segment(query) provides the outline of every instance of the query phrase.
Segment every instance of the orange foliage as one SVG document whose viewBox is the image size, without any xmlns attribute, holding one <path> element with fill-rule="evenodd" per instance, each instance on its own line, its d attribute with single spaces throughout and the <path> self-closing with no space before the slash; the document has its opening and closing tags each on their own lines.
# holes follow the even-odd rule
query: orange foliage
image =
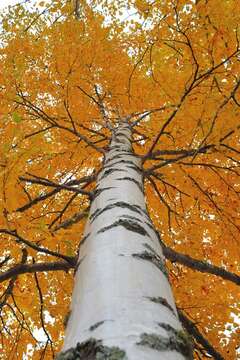
<svg viewBox="0 0 240 360">
<path fill-rule="evenodd" d="M 239 28 L 240 18 L 236 0 L 154 1 L 141 0 L 80 2 L 80 8 L 75 14 L 73 2 L 46 0 L 31 9 L 24 5 L 17 5 L 2 15 L 0 62 L 0 111 L 1 123 L 0 154 L 1 208 L 0 225 L 1 272 L 6 272 L 15 265 L 24 262 L 28 264 L 55 261 L 58 253 L 70 257 L 75 257 L 83 231 L 89 203 L 88 195 L 94 188 L 95 175 L 100 168 L 111 134 L 106 124 L 106 117 L 113 126 L 120 118 L 131 114 L 133 122 L 148 110 L 149 114 L 135 126 L 134 151 L 144 159 L 145 191 L 149 212 L 166 245 L 179 252 L 239 274 L 239 217 L 239 167 L 240 61 Z M 73 270 L 18 274 L 0 284 L 1 339 L 3 359 L 20 359 L 28 352 L 31 359 L 51 359 L 61 346 L 64 332 L 63 321 L 71 297 Z M 239 292 L 237 285 L 210 274 L 203 274 L 178 263 L 167 262 L 177 304 L 194 323 L 224 359 L 235 360 L 239 353 Z M 208 359 L 205 350 L 196 341 L 195 358 Z M 55 255 L 41 252 L 40 247 L 53 251 Z M 21 251 L 27 248 L 27 260 Z M 62 226 L 69 220 L 72 226 Z"/>
</svg>

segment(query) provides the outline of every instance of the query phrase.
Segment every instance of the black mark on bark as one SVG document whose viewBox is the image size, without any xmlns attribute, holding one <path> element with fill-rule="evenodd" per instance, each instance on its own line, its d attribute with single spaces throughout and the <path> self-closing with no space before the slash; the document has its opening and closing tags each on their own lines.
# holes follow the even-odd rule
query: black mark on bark
<svg viewBox="0 0 240 360">
<path fill-rule="evenodd" d="M 138 253 L 132 254 L 133 257 L 144 260 L 148 261 L 154 265 L 168 278 L 168 275 L 164 262 L 158 254 L 152 249 L 150 245 L 146 244 L 143 245 L 150 251 L 148 251 L 146 250 L 140 253 Z"/>
<path fill-rule="evenodd" d="M 137 185 L 137 186 L 141 192 L 143 191 L 143 187 L 141 183 L 140 183 L 136 180 L 134 178 L 128 177 L 124 177 L 122 178 L 118 178 L 115 180 L 123 181 L 121 180 L 130 181 Z"/>
<path fill-rule="evenodd" d="M 133 170 L 137 172 L 137 173 L 142 175 L 142 169 L 137 166 L 138 165 L 133 164 L 126 167 L 128 167 L 128 168 Z"/>
<path fill-rule="evenodd" d="M 109 168 L 111 169 L 104 170 L 103 174 L 98 178 L 98 181 L 100 181 L 105 178 L 111 174 L 115 172 L 126 172 L 125 170 L 121 169 Z"/>
<path fill-rule="evenodd" d="M 118 226 L 122 226 L 128 230 L 139 234 L 145 236 L 149 236 L 145 229 L 140 225 L 137 222 L 129 220 L 121 219 L 119 219 L 112 224 L 108 226 L 104 227 L 97 232 L 100 233 L 101 233 Z"/>
<path fill-rule="evenodd" d="M 103 324 L 104 324 L 105 321 L 103 320 L 104 321 L 100 321 L 89 327 L 89 331 L 93 331 Z"/>
<path fill-rule="evenodd" d="M 90 217 L 90 221 L 92 222 L 100 215 L 106 211 L 113 209 L 116 207 L 124 208 L 132 211 L 136 213 L 141 214 L 141 212 L 136 205 L 132 205 L 128 203 L 120 201 L 121 202 L 116 202 L 112 204 L 107 205 L 107 206 L 102 209 L 98 209 L 94 211 L 94 212 Z"/>
<path fill-rule="evenodd" d="M 117 347 L 108 347 L 103 345 L 101 340 L 93 339 L 95 338 L 91 338 L 86 341 L 81 343 L 77 343 L 77 345 L 73 348 L 68 349 L 68 350 L 57 355 L 56 360 L 79 360 L 83 359 L 86 360 L 127 360 L 125 351 Z"/>
<path fill-rule="evenodd" d="M 136 344 L 139 345 L 146 346 L 155 350 L 160 351 L 176 351 L 182 354 L 186 359 L 191 360 L 193 359 L 193 352 L 192 345 L 188 338 L 185 334 L 183 330 L 177 330 L 173 328 L 167 324 L 161 324 L 165 331 L 166 330 L 169 336 L 168 337 L 160 336 L 162 335 L 152 333 L 150 334 L 145 333 L 141 334 L 140 338 L 141 340 Z"/>
<path fill-rule="evenodd" d="M 94 200 L 104 191 L 109 190 L 115 188 L 113 187 L 105 187 L 107 188 L 103 188 L 97 189 L 95 190 L 93 196 L 93 200 Z"/>
<path fill-rule="evenodd" d="M 161 297 L 146 297 L 146 298 L 155 303 L 158 304 L 165 306 L 167 308 L 176 316 L 176 315 L 173 308 L 172 307 L 165 298 Z"/>
</svg>

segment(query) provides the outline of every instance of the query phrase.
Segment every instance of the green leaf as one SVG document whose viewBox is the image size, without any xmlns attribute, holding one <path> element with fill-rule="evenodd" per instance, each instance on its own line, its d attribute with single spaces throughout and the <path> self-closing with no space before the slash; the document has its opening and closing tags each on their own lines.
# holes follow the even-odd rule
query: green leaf
<svg viewBox="0 0 240 360">
<path fill-rule="evenodd" d="M 18 114 L 15 112 L 12 114 L 13 121 L 16 123 L 20 123 L 22 121 L 22 117 Z"/>
<path fill-rule="evenodd" d="M 62 240 L 63 242 L 66 246 L 67 247 L 66 252 L 67 256 L 72 256 L 74 255 L 73 250 L 72 244 L 71 241 L 66 240 Z"/>
</svg>

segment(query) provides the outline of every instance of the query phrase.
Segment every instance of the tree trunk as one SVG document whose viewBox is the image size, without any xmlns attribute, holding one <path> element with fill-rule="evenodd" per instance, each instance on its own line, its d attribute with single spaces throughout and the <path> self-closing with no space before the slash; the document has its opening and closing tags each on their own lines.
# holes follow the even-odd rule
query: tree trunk
<svg viewBox="0 0 240 360">
<path fill-rule="evenodd" d="M 174 360 L 191 359 L 192 355 L 191 345 L 180 324 L 170 286 L 158 235 L 147 213 L 143 188 L 143 181 L 141 159 L 132 152 L 131 137 L 132 133 L 131 128 L 126 122 L 122 122 L 115 131 L 101 172 L 98 177 L 94 198 L 92 202 L 88 221 L 80 248 L 78 266 L 75 276 L 75 281 L 70 314 L 66 328 L 66 333 L 63 351 L 57 359 L 102 359 L 157 360 L 161 359 Z"/>
</svg>

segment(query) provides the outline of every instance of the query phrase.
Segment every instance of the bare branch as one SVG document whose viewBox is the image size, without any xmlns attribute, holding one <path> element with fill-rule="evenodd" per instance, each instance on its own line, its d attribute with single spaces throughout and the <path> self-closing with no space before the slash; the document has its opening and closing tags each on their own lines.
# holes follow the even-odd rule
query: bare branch
<svg viewBox="0 0 240 360">
<path fill-rule="evenodd" d="M 0 275 L 0 282 L 2 282 L 12 278 L 12 277 L 27 273 L 45 272 L 50 271 L 63 271 L 67 272 L 71 269 L 75 267 L 74 265 L 69 263 L 69 262 L 64 261 L 61 261 L 57 262 L 45 262 L 30 264 L 18 264 Z"/>
<path fill-rule="evenodd" d="M 55 227 L 52 231 L 55 232 L 61 229 L 62 228 L 66 229 L 67 228 L 87 217 L 90 207 L 88 207 L 88 208 L 81 212 L 78 212 L 74 214 L 71 218 L 64 221 L 60 224 L 56 226 Z"/>
<path fill-rule="evenodd" d="M 146 48 L 141 55 L 139 59 L 134 65 L 131 73 L 129 77 L 128 84 L 128 88 L 127 92 L 129 97 L 129 101 L 130 101 L 131 93 L 131 84 L 133 75 L 136 70 L 138 66 L 143 60 L 146 54 L 149 49 L 149 47 L 146 47 Z"/>
<path fill-rule="evenodd" d="M 176 262 L 183 265 L 200 272 L 212 274 L 220 277 L 224 279 L 232 282 L 236 284 L 236 285 L 240 285 L 240 276 L 234 273 L 228 271 L 223 268 L 207 263 L 207 262 L 195 259 L 187 255 L 180 253 L 177 252 L 169 247 L 165 246 L 167 245 L 160 244 L 163 246 L 163 252 L 166 258 L 172 262 Z"/>
<path fill-rule="evenodd" d="M 38 291 L 40 306 L 40 317 L 42 328 L 47 338 L 46 348 L 49 342 L 51 347 L 51 348 L 53 356 L 54 356 L 53 344 L 48 332 L 46 329 L 44 320 L 44 316 L 43 312 L 44 308 L 44 303 L 42 291 L 40 286 L 38 278 L 36 272 L 34 272 L 34 276 L 36 284 L 37 291 Z"/>
<path fill-rule="evenodd" d="M 12 274 L 14 275 L 10 277 L 10 281 L 7 287 L 7 288 L 1 296 L 0 299 L 1 299 L 0 308 L 0 315 L 2 309 L 7 303 L 8 298 L 12 295 L 13 290 L 15 283 L 16 279 L 17 281 L 17 275 L 19 274 Z M 22 265 L 24 266 L 27 259 L 27 252 L 25 248 L 23 249 L 22 250 L 22 256 L 21 263 L 18 265 Z M 0 279 L 2 274 L 5 274 L 3 273 L 1 274 L 0 275 Z"/>
<path fill-rule="evenodd" d="M 183 311 L 178 308 L 178 312 L 179 318 L 185 328 L 190 335 L 195 339 L 197 343 L 201 344 L 207 352 L 209 354 L 216 360 L 225 360 L 222 356 L 210 343 L 201 333 L 194 322 L 189 319 L 183 312 Z"/>
<path fill-rule="evenodd" d="M 148 179 L 153 187 L 155 191 L 159 198 L 160 199 L 167 209 L 168 215 L 168 225 L 170 232 L 171 230 L 171 213 L 178 215 L 176 211 L 172 209 L 165 199 L 164 198 L 160 193 L 157 187 L 157 186 L 153 180 L 149 175 L 148 178 Z"/>
<path fill-rule="evenodd" d="M 48 194 L 41 195 L 33 199 L 23 206 L 16 209 L 16 211 L 20 212 L 24 212 L 26 210 L 30 208 L 34 205 L 54 195 L 60 191 L 60 190 L 62 190 L 57 188 L 53 190 L 47 193 Z"/>
<path fill-rule="evenodd" d="M 21 207 L 16 209 L 16 211 L 23 212 L 39 202 L 43 201 L 52 196 L 64 189 L 62 188 L 55 188 L 55 189 L 47 193 L 48 194 L 41 195 L 35 198 L 30 200 L 29 203 L 28 203 Z M 79 179 L 71 180 L 64 183 L 64 184 L 69 186 L 78 185 L 85 183 L 84 187 L 89 184 L 95 180 L 96 180 L 97 174 L 98 173 L 95 173 L 89 176 L 85 176 Z M 48 184 L 49 182 L 49 180 L 48 179 L 36 177 L 36 178 L 47 182 Z M 35 176 L 31 174 L 32 175 L 28 174 L 31 176 L 35 177 Z M 47 186 L 49 185 L 44 184 Z"/>
<path fill-rule="evenodd" d="M 22 176 L 19 177 L 20 181 L 28 182 L 34 184 L 45 185 L 43 186 L 53 187 L 57 189 L 63 189 L 80 194 L 88 196 L 90 199 L 90 201 L 92 197 L 92 193 L 84 190 L 80 188 L 75 188 L 71 186 L 63 184 L 59 184 L 55 183 L 52 181 L 48 180 L 36 179 L 26 178 Z"/>
<path fill-rule="evenodd" d="M 74 13 L 77 20 L 79 20 L 81 18 L 80 9 L 80 0 L 74 0 Z"/>
<path fill-rule="evenodd" d="M 75 258 L 64 255 L 59 253 L 42 247 L 35 244 L 30 241 L 25 239 L 19 235 L 16 231 L 12 231 L 5 229 L 0 229 L 0 233 L 12 236 L 16 238 L 18 243 L 19 242 L 22 243 L 39 252 L 59 258 L 60 258 L 73 265 L 75 264 Z"/>
<path fill-rule="evenodd" d="M 150 160 L 158 159 L 158 156 L 162 156 L 165 155 L 169 156 L 176 155 L 183 155 L 192 156 L 196 154 L 203 154 L 207 153 L 208 150 L 214 148 L 214 144 L 210 144 L 199 148 L 193 149 L 189 149 L 169 150 L 158 150 L 150 154 L 147 154 L 142 157 L 143 161 Z"/>
</svg>

